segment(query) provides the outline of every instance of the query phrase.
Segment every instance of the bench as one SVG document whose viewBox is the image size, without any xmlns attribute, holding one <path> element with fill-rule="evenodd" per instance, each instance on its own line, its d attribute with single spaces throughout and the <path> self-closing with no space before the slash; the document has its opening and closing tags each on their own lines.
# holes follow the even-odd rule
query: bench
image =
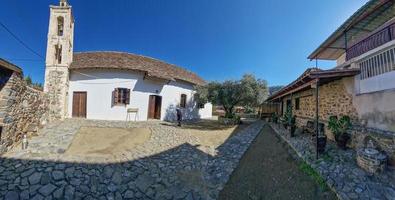
<svg viewBox="0 0 395 200">
<path fill-rule="evenodd" d="M 269 118 L 270 119 L 272 117 L 273 113 L 260 113 L 260 118 L 262 119 Z"/>
</svg>

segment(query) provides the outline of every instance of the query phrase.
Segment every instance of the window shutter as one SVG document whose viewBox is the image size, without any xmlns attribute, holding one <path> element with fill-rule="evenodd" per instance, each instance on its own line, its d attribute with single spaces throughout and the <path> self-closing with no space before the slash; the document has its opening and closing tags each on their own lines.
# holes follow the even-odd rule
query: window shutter
<svg viewBox="0 0 395 200">
<path fill-rule="evenodd" d="M 125 96 L 126 94 L 125 99 L 125 104 L 130 104 L 130 89 L 126 89 L 126 93 Z"/>
<path fill-rule="evenodd" d="M 115 88 L 114 92 L 113 90 L 113 95 L 114 105 L 117 105 L 119 102 L 119 92 L 118 88 Z"/>
</svg>

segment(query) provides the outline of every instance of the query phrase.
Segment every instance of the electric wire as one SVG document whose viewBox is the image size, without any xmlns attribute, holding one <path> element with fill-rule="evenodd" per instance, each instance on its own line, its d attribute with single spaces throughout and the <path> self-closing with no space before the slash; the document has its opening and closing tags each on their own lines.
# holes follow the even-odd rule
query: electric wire
<svg viewBox="0 0 395 200">
<path fill-rule="evenodd" d="M 23 41 L 15 34 L 4 24 L 0 21 L 0 26 L 1 26 L 16 40 L 23 46 L 31 52 L 39 57 L 44 60 L 44 57 L 42 56 L 34 50 L 31 48 Z"/>
</svg>

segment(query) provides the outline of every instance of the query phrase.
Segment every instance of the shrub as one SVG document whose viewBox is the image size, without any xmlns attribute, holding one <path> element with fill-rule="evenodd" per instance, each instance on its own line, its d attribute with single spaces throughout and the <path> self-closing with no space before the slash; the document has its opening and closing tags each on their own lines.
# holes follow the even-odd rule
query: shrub
<svg viewBox="0 0 395 200">
<path fill-rule="evenodd" d="M 351 127 L 351 120 L 349 116 L 342 116 L 339 120 L 337 116 L 331 116 L 329 117 L 328 128 L 331 130 L 335 137 L 335 139 L 337 139 L 343 135 L 348 133 L 347 132 Z"/>
<path fill-rule="evenodd" d="M 236 115 L 231 116 L 233 117 L 219 117 L 218 120 L 221 124 L 232 125 L 236 125 L 241 123 L 241 119 L 240 116 Z"/>
</svg>

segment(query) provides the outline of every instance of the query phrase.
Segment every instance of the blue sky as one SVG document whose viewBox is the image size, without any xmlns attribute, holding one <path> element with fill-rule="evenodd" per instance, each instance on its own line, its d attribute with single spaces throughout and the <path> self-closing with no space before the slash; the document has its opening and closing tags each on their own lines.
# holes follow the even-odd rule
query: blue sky
<svg viewBox="0 0 395 200">
<path fill-rule="evenodd" d="M 124 51 L 149 56 L 184 67 L 195 72 L 207 80 L 238 79 L 245 73 L 253 73 L 259 78 L 267 80 L 270 85 L 284 85 L 295 79 L 307 68 L 315 65 L 315 61 L 308 61 L 307 56 L 317 47 L 339 26 L 368 0 L 329 0 L 325 1 L 309 0 L 290 0 L 286 1 L 272 0 L 128 0 L 70 0 L 75 18 L 74 52 L 101 50 Z M 0 21 L 33 49 L 45 57 L 50 4 L 58 4 L 58 0 L 3 0 L 0 9 Z M 43 82 L 45 63 L 21 45 L 4 30 L 0 26 L 0 56 L 22 67 L 25 75 L 30 75 L 34 81 Z M 320 68 L 329 68 L 335 66 L 334 62 L 319 61 Z"/>
</svg>

